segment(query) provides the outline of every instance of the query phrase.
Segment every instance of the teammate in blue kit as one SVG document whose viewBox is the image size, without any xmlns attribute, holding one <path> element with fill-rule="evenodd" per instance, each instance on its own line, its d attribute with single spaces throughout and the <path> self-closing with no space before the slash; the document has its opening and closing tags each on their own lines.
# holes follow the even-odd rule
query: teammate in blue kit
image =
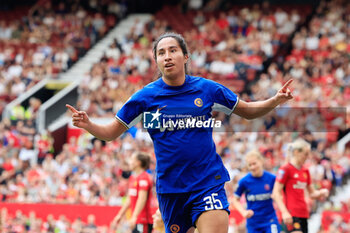
<svg viewBox="0 0 350 233">
<path fill-rule="evenodd" d="M 91 122 L 85 112 L 77 110 L 70 105 L 66 106 L 73 112 L 72 117 L 73 125 L 84 129 L 102 140 L 112 140 L 116 138 L 143 118 L 144 124 L 153 140 L 157 162 L 156 167 L 157 178 L 156 179 L 157 195 L 160 209 L 167 233 L 180 233 L 193 232 L 195 226 L 200 233 L 226 233 L 228 229 L 228 203 L 224 188 L 224 183 L 229 180 L 229 176 L 217 151 L 212 136 L 212 130 L 206 123 L 211 123 L 211 113 L 215 108 L 228 114 L 234 113 L 244 118 L 251 119 L 264 115 L 277 106 L 293 98 L 288 86 L 292 80 L 288 81 L 278 92 L 275 96 L 267 100 L 248 103 L 242 100 L 239 101 L 237 95 L 227 88 L 213 81 L 198 77 L 191 76 L 186 74 L 186 67 L 189 57 L 189 53 L 186 43 L 181 35 L 173 33 L 165 33 L 156 40 L 153 47 L 154 58 L 161 73 L 161 77 L 135 93 L 130 98 L 116 115 L 116 120 L 106 125 L 99 125 Z"/>
<path fill-rule="evenodd" d="M 237 189 L 235 193 L 235 197 L 233 200 L 233 204 L 243 217 L 247 218 L 247 227 L 248 233 L 276 233 L 280 232 L 279 227 L 279 223 L 273 206 L 272 193 L 276 177 L 263 169 L 263 158 L 258 151 L 250 151 L 245 158 L 246 164 L 250 172 L 239 181 Z M 247 205 L 247 210 L 243 207 L 239 200 L 242 194 L 245 194 Z"/>
</svg>

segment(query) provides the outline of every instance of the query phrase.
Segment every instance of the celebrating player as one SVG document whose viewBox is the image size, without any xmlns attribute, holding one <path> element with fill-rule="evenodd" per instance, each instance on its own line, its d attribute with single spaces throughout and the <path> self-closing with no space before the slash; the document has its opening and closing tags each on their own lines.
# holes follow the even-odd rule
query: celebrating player
<svg viewBox="0 0 350 233">
<path fill-rule="evenodd" d="M 128 208 L 131 207 L 132 215 L 130 221 L 130 228 L 133 229 L 132 233 L 152 233 L 152 214 L 151 209 L 152 185 L 152 177 L 145 171 L 149 168 L 150 160 L 150 156 L 142 153 L 137 152 L 132 155 L 131 162 L 131 169 L 133 173 L 130 177 L 129 182 L 129 187 L 127 200 L 122 207 L 113 221 L 117 225 L 125 214 Z"/>
<path fill-rule="evenodd" d="M 233 199 L 233 204 L 243 217 L 247 218 L 247 227 L 248 233 L 279 233 L 279 225 L 271 196 L 275 181 L 275 175 L 263 170 L 263 158 L 259 152 L 254 150 L 248 153 L 245 158 L 246 164 L 250 172 L 239 181 L 237 189 L 235 193 L 236 198 Z M 242 194 L 245 194 L 247 205 L 247 210 L 243 207 L 239 200 Z"/>
<path fill-rule="evenodd" d="M 273 191 L 273 197 L 277 204 L 282 214 L 283 221 L 287 228 L 288 232 L 301 233 L 307 233 L 308 229 L 307 220 L 309 216 L 309 212 L 305 198 L 305 189 L 309 192 L 311 198 L 316 199 L 320 199 L 328 197 L 329 191 L 326 189 L 315 190 L 312 185 L 310 175 L 308 169 L 302 167 L 310 152 L 310 144 L 302 139 L 298 139 L 289 145 L 288 153 L 289 162 L 279 169 L 275 185 Z M 283 190 L 284 192 L 284 203 L 283 200 Z"/>
<path fill-rule="evenodd" d="M 216 148 L 212 136 L 212 128 L 204 128 L 206 122 L 210 120 L 212 110 L 218 110 L 229 114 L 234 113 L 244 118 L 251 119 L 259 117 L 267 113 L 277 106 L 293 98 L 291 92 L 288 87 L 292 80 L 287 81 L 276 95 L 266 101 L 248 102 L 238 99 L 237 95 L 224 86 L 213 81 L 198 77 L 191 76 L 186 74 L 186 68 L 189 57 L 189 52 L 185 41 L 181 35 L 173 33 L 165 33 L 156 40 L 153 47 L 154 58 L 161 73 L 161 78 L 149 84 L 134 94 L 129 99 L 116 115 L 116 120 L 106 125 L 98 125 L 90 121 L 86 113 L 82 111 L 78 111 L 70 105 L 66 106 L 73 112 L 72 117 L 73 125 L 85 129 L 98 138 L 105 140 L 112 140 L 121 135 L 124 131 L 137 123 L 143 117 L 154 144 L 157 162 L 156 167 L 157 181 L 156 186 L 159 206 L 167 233 L 181 233 L 192 232 L 195 225 L 200 233 L 226 233 L 228 229 L 228 203 L 224 188 L 224 183 L 229 180 L 229 175 L 220 157 L 216 152 Z M 175 118 L 167 119 L 172 127 L 165 127 L 161 122 L 166 116 Z"/>
</svg>

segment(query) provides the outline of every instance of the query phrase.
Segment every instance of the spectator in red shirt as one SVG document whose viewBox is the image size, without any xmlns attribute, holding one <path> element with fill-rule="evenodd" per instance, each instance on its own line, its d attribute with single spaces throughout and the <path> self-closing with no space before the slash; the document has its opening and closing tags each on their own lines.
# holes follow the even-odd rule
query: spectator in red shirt
<svg viewBox="0 0 350 233">
<path fill-rule="evenodd" d="M 126 212 L 129 207 L 131 208 L 132 214 L 131 218 L 129 222 L 133 233 L 151 233 L 153 227 L 152 223 L 153 223 L 151 208 L 152 190 L 152 177 L 145 171 L 149 168 L 150 162 L 150 156 L 144 153 L 136 152 L 131 158 L 131 169 L 134 173 L 130 176 L 129 185 L 129 192 L 127 201 L 124 204 L 113 221 L 114 224 L 119 224 Z"/>
<path fill-rule="evenodd" d="M 307 219 L 309 218 L 309 213 L 307 204 L 305 198 L 305 190 L 308 191 L 312 199 L 320 199 L 327 198 L 330 192 L 326 189 L 315 190 L 312 185 L 309 170 L 303 167 L 303 166 L 310 153 L 310 149 L 311 147 L 309 143 L 302 139 L 298 139 L 289 145 L 287 159 L 288 163 L 284 165 L 279 169 L 275 184 L 273 191 L 273 198 L 276 202 L 282 214 L 283 221 L 287 228 L 287 232 L 301 233 L 307 233 L 308 231 Z M 283 190 L 284 192 L 284 203 L 283 200 Z"/>
<path fill-rule="evenodd" d="M 220 13 L 220 17 L 216 22 L 217 26 L 222 30 L 223 30 L 229 27 L 229 22 L 228 22 L 226 14 L 223 12 Z"/>
</svg>

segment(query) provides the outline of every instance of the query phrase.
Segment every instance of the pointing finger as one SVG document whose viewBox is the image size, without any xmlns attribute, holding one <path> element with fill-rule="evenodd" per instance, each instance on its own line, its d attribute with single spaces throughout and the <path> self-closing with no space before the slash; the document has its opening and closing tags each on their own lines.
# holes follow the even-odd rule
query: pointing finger
<svg viewBox="0 0 350 233">
<path fill-rule="evenodd" d="M 293 81 L 293 79 L 288 80 L 283 86 L 282 89 L 284 92 Z"/>
<path fill-rule="evenodd" d="M 73 113 L 78 113 L 78 111 L 72 106 L 68 104 L 66 104 L 66 107 Z"/>
</svg>

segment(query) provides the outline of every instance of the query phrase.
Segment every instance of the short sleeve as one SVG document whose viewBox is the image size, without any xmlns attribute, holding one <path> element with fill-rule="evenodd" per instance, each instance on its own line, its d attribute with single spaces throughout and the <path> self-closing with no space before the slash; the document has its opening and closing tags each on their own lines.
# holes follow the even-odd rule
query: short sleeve
<svg viewBox="0 0 350 233">
<path fill-rule="evenodd" d="M 122 124 L 128 128 L 130 128 L 140 122 L 142 118 L 142 115 L 146 108 L 146 103 L 145 99 L 142 95 L 142 90 L 140 90 L 130 97 L 129 99 L 118 112 L 115 116 L 117 120 L 119 120 Z"/>
<path fill-rule="evenodd" d="M 285 185 L 288 177 L 288 171 L 286 166 L 284 166 L 280 168 L 277 173 L 276 181 L 280 182 L 280 183 Z"/>
<path fill-rule="evenodd" d="M 232 113 L 239 101 L 239 99 L 237 95 L 232 91 L 228 88 L 218 83 L 214 82 L 214 86 L 212 87 L 213 107 L 212 106 L 213 111 L 218 111 L 223 112 L 228 115 L 232 114 Z"/>
<path fill-rule="evenodd" d="M 147 178 L 147 175 L 142 175 L 142 178 L 141 176 L 138 182 L 139 184 L 139 190 L 146 190 L 146 191 L 150 189 L 152 185 L 150 180 L 148 176 Z"/>
<path fill-rule="evenodd" d="M 246 189 L 244 184 L 244 180 L 241 179 L 238 183 L 238 186 L 234 194 L 236 195 L 234 196 L 241 197 L 241 195 L 245 192 L 245 188 Z"/>
</svg>

